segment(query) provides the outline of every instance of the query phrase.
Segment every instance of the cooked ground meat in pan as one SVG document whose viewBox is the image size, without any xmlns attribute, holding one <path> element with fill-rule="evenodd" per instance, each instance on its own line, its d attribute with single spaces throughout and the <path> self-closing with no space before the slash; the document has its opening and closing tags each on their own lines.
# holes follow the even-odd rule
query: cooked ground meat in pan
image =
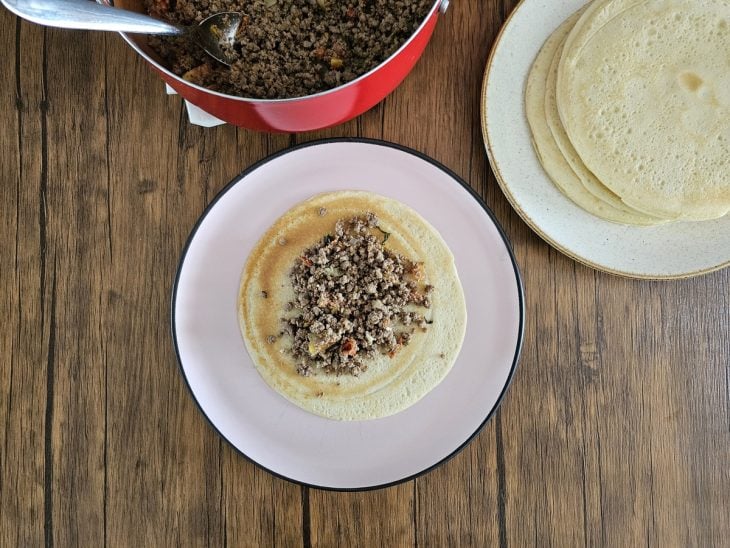
<svg viewBox="0 0 730 548">
<path fill-rule="evenodd" d="M 193 25 L 216 13 L 228 11 L 240 12 L 244 17 L 231 52 L 237 60 L 229 67 L 213 60 L 197 45 L 184 38 L 177 37 L 149 36 L 148 43 L 170 70 L 189 81 L 216 91 L 237 96 L 266 99 L 300 97 L 329 89 L 350 81 L 372 69 L 389 57 L 415 32 L 433 4 L 432 0 L 144 0 L 151 15 L 185 25 Z"/>
</svg>

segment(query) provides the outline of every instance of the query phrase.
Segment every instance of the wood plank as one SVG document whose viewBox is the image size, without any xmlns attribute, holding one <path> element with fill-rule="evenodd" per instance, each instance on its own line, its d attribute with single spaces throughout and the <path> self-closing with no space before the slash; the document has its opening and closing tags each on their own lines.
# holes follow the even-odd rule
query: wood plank
<svg viewBox="0 0 730 548">
<path fill-rule="evenodd" d="M 0 36 L 0 43 L 5 53 L 2 60 L 4 78 L 0 79 L 0 119 L 3 129 L 0 136 L 0 250 L 0 299 L 4 315 L 3 328 L 0 332 L 1 363 L 0 374 L 0 546 L 42 545 L 46 539 L 44 524 L 50 520 L 52 499 L 48 498 L 52 463 L 45 458 L 51 449 L 51 440 L 46 436 L 47 394 L 47 369 L 49 358 L 51 285 L 53 258 L 47 255 L 46 212 L 41 204 L 46 197 L 47 171 L 45 152 L 42 145 L 46 142 L 46 102 L 43 64 L 45 43 L 43 29 L 18 22 L 3 9 L 0 13 L 0 23 L 5 30 Z"/>
<path fill-rule="evenodd" d="M 316 547 L 343 546 L 411 546 L 416 542 L 413 524 L 414 509 L 412 484 L 408 483 L 387 489 L 357 493 L 339 493 L 310 489 L 309 496 L 311 511 L 311 546 Z"/>
<path fill-rule="evenodd" d="M 101 545 L 104 541 L 106 376 L 104 355 L 106 334 L 103 326 L 106 273 L 110 257 L 108 186 L 105 147 L 106 138 L 104 73 L 94 67 L 103 66 L 103 34 L 50 30 L 46 30 L 47 117 L 47 197 L 44 203 L 47 219 L 47 285 L 52 285 L 51 324 L 48 370 L 50 418 L 46 434 L 52 441 L 52 492 L 47 494 L 53 501 L 52 529 L 53 542 L 60 545 Z"/>
<path fill-rule="evenodd" d="M 184 222 L 197 216 L 204 208 L 211 163 L 204 153 L 205 145 L 192 146 L 179 97 L 165 97 L 162 84 L 118 37 L 106 37 L 106 70 L 109 131 L 108 152 L 110 186 L 112 255 L 106 296 L 108 341 L 107 538 L 109 545 L 221 544 L 223 536 L 222 515 L 219 519 L 221 492 L 219 442 L 198 413 L 177 370 L 169 339 L 169 294 L 178 253 L 191 225 Z M 147 90 L 143 96 L 136 89 Z"/>
<path fill-rule="evenodd" d="M 267 472 L 245 460 L 230 447 L 225 446 L 223 450 L 224 465 L 223 470 L 223 508 L 225 519 L 225 543 L 231 546 L 274 546 L 295 547 L 304 545 L 303 524 L 302 488 L 287 481 L 276 479 Z"/>
</svg>

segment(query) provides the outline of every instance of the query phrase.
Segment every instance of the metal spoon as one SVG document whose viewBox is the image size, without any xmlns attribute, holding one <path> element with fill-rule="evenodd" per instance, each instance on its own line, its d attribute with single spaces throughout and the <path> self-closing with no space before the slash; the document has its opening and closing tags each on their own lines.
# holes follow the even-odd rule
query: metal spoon
<svg viewBox="0 0 730 548">
<path fill-rule="evenodd" d="M 234 61 L 222 46 L 232 44 L 242 19 L 241 14 L 236 12 L 223 12 L 212 15 L 195 26 L 185 27 L 137 13 L 95 3 L 88 0 L 0 0 L 9 10 L 20 17 L 35 23 L 47 26 L 74 29 L 97 30 L 147 34 L 188 36 L 201 46 L 211 56 L 222 63 L 229 65 Z"/>
</svg>

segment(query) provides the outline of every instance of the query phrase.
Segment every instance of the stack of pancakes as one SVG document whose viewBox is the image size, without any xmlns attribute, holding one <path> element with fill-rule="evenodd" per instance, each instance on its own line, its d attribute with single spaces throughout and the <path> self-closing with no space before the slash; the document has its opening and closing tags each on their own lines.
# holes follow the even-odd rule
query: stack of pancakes
<svg viewBox="0 0 730 548">
<path fill-rule="evenodd" d="M 566 20 L 547 40 L 532 66 L 526 88 L 526 112 L 538 158 L 554 183 L 571 200 L 590 213 L 613 222 L 636 225 L 653 225 L 674 221 L 699 221 L 719 218 L 730 212 L 730 0 L 596 0 Z"/>
</svg>

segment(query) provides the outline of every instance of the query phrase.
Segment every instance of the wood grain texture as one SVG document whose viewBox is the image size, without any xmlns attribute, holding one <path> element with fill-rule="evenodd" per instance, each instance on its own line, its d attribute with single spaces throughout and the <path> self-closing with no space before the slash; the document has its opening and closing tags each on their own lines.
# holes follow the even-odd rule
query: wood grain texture
<svg viewBox="0 0 730 548">
<path fill-rule="evenodd" d="M 258 134 L 226 126 L 212 129 L 189 126 L 180 98 L 164 96 L 161 82 L 117 36 L 43 29 L 1 12 L 0 147 L 0 299 L 4 315 L 0 337 L 0 546 L 508 546 L 724 546 L 730 533 L 730 270 L 682 282 L 654 283 L 620 279 L 580 266 L 547 246 L 523 224 L 504 199 L 488 167 L 479 129 L 479 86 L 489 49 L 514 0 L 453 0 L 420 64 L 395 93 L 362 117 L 336 128 L 298 136 Z M 465 450 L 434 472 L 405 484 L 376 492 L 334 493 L 301 487 L 273 477 L 241 457 L 215 434 L 198 410 L 178 372 L 169 334 L 169 297 L 178 257 L 193 224 L 216 193 L 245 167 L 271 153 L 314 138 L 357 135 L 392 140 L 429 154 L 464 177 L 486 200 L 509 235 L 524 276 L 528 317 L 522 361 L 508 396 L 494 418 Z"/>
</svg>

